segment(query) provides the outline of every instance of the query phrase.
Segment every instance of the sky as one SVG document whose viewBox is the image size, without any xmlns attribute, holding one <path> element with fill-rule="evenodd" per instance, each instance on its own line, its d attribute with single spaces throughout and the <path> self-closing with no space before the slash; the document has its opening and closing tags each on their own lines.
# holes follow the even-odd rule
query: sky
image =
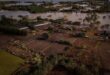
<svg viewBox="0 0 110 75">
<path fill-rule="evenodd" d="M 0 0 L 1 1 L 52 1 L 50 0 Z M 64 1 L 81 1 L 79 0 L 52 0 L 53 2 Z"/>
</svg>

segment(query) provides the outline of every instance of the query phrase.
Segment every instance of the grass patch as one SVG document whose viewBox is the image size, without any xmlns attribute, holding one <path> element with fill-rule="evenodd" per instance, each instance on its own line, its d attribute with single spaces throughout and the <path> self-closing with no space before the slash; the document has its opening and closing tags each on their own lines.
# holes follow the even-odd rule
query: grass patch
<svg viewBox="0 0 110 75">
<path fill-rule="evenodd" d="M 0 51 L 0 75 L 11 75 L 11 73 L 15 71 L 15 70 L 21 65 L 19 64 L 25 62 L 20 58 L 10 54 L 11 53 L 9 53 L 5 51 Z"/>
</svg>

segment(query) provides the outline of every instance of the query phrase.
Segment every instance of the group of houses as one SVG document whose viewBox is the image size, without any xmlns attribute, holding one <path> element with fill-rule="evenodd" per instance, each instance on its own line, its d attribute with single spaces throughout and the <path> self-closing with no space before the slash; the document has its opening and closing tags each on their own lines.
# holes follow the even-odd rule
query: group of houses
<svg viewBox="0 0 110 75">
<path fill-rule="evenodd" d="M 44 29 L 48 27 L 50 23 L 51 22 L 43 22 L 45 23 L 41 23 L 33 25 L 32 26 L 33 28 L 40 29 Z M 27 26 L 23 26 L 18 28 L 20 29 L 18 30 L 28 30 L 30 28 Z"/>
</svg>

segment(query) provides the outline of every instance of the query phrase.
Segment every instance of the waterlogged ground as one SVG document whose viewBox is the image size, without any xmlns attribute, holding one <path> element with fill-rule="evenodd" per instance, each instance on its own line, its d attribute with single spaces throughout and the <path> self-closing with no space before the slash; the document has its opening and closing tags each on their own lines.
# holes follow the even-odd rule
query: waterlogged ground
<svg viewBox="0 0 110 75">
<path fill-rule="evenodd" d="M 87 16 L 87 13 L 79 13 L 81 12 L 78 13 L 74 12 L 70 13 L 56 12 L 41 13 L 32 14 L 26 11 L 2 11 L 4 10 L 0 11 L 0 17 L 1 15 L 5 15 L 5 16 L 17 19 L 19 19 L 20 14 L 22 16 L 27 16 L 31 19 L 35 19 L 36 17 L 41 16 L 42 18 L 55 19 L 64 18 L 70 21 L 74 21 L 72 22 L 77 21 L 81 21 L 79 22 L 83 23 L 83 19 Z M 102 14 L 97 14 L 99 19 L 98 19 L 101 23 L 101 25 L 108 24 L 110 24 L 110 20 L 109 22 L 110 18 L 110 13 L 100 13 Z M 106 16 L 105 17 L 105 18 L 102 17 Z"/>
</svg>

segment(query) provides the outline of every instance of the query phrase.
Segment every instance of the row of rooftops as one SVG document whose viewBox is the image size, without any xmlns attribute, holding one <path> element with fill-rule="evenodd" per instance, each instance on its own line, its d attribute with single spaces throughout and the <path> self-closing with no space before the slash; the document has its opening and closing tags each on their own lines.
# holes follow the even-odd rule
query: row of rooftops
<svg viewBox="0 0 110 75">
<path fill-rule="evenodd" d="M 50 22 L 43 22 L 45 23 L 42 23 L 38 24 L 32 26 L 34 27 L 38 27 L 45 26 L 50 24 Z M 24 26 L 20 27 L 19 26 L 19 30 L 25 30 L 30 28 L 26 26 L 22 27 Z"/>
</svg>

